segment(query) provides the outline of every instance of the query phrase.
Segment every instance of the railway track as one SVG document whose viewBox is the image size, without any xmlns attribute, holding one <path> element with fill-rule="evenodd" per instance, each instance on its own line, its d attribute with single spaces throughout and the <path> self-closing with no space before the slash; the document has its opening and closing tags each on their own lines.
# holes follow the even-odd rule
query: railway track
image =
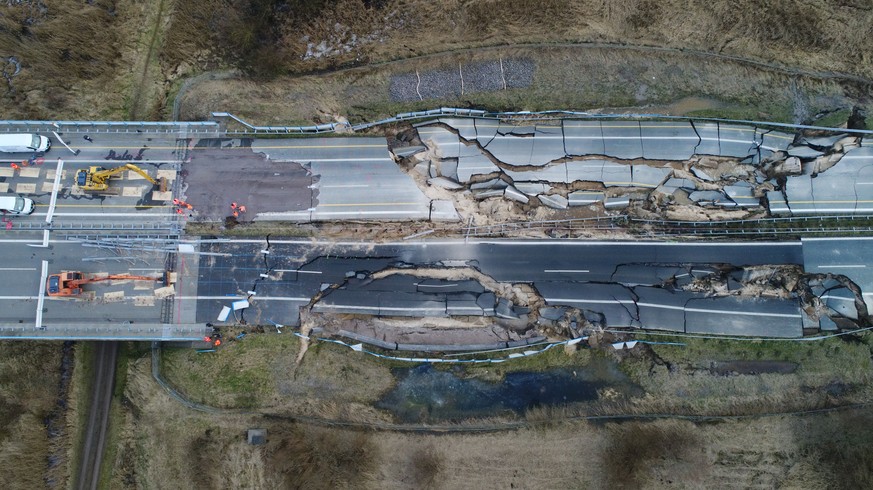
<svg viewBox="0 0 873 490">
<path fill-rule="evenodd" d="M 75 489 L 80 490 L 94 490 L 98 488 L 102 460 L 105 447 L 105 440 L 109 419 L 109 413 L 114 387 L 116 364 L 119 346 L 119 342 L 95 342 L 94 357 L 94 375 L 89 415 L 83 441 L 80 464 L 78 468 Z"/>
</svg>

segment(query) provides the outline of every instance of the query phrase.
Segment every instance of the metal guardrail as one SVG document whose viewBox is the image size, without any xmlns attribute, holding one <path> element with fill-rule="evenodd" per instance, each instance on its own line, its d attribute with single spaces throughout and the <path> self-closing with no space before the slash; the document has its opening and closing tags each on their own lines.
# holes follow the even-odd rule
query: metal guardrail
<svg viewBox="0 0 873 490">
<path fill-rule="evenodd" d="M 632 225 L 641 225 L 645 227 L 635 231 L 650 236 L 675 236 L 680 235 L 703 236 L 767 236 L 790 235 L 812 235 L 826 233 L 861 234 L 873 234 L 873 216 L 828 215 L 826 216 L 803 216 L 700 222 L 637 219 L 633 218 L 628 221 Z"/>
<path fill-rule="evenodd" d="M 420 120 L 445 116 L 496 119 L 523 118 L 545 120 L 570 118 L 599 120 L 608 119 L 652 119 L 715 122 L 794 129 L 807 129 L 866 135 L 873 134 L 873 130 L 850 129 L 750 120 L 680 116 L 652 113 L 614 114 L 597 114 L 580 111 L 561 110 L 539 111 L 492 112 L 474 109 L 441 107 L 424 111 L 402 113 L 377 121 L 351 125 L 334 123 L 306 126 L 256 126 L 228 112 L 212 112 L 210 121 L 180 122 L 120 121 L 0 121 L 0 132 L 47 132 L 51 131 L 80 133 L 84 132 L 107 133 L 174 133 L 200 135 L 206 134 L 223 135 L 309 135 L 351 130 L 359 131 L 387 124 L 413 120 Z M 242 129 L 227 129 L 229 121 L 238 125 Z"/>
<path fill-rule="evenodd" d="M 459 229 L 468 237 L 498 236 L 520 231 L 550 229 L 579 230 L 601 230 L 618 229 L 628 221 L 626 215 L 558 220 L 526 221 L 501 223 L 492 225 L 472 226 L 465 226 Z"/>
<path fill-rule="evenodd" d="M 0 121 L 0 133 L 23 133 L 44 132 L 83 133 L 120 133 L 143 134 L 189 133 L 194 134 L 216 134 L 220 132 L 220 124 L 215 121 L 185 122 L 163 122 L 141 121 L 133 122 L 121 121 Z"/>
<path fill-rule="evenodd" d="M 225 130 L 226 134 L 315 134 L 345 130 L 358 131 L 396 122 L 434 118 L 442 116 L 500 119 L 523 117 L 537 119 L 562 119 L 566 118 L 587 119 L 653 119 L 713 122 L 775 127 L 780 128 L 817 130 L 864 135 L 873 134 L 873 130 L 850 129 L 761 121 L 733 119 L 679 116 L 651 113 L 615 114 L 597 114 L 580 111 L 559 110 L 543 111 L 490 112 L 483 110 L 444 107 L 431 110 L 403 113 L 374 122 L 347 125 L 334 123 L 312 126 L 255 126 L 227 112 L 213 112 L 212 117 L 219 120 L 231 120 L 246 128 L 242 130 Z"/>
</svg>

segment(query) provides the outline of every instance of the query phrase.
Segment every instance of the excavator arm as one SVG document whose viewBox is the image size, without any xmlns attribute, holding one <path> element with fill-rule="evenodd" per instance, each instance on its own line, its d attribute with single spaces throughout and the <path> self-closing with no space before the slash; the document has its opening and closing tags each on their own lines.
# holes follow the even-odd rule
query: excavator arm
<svg viewBox="0 0 873 490">
<path fill-rule="evenodd" d="M 87 191 L 101 192 L 107 191 L 109 187 L 108 182 L 112 176 L 128 170 L 136 172 L 154 185 L 159 185 L 159 182 L 142 169 L 135 165 L 129 163 L 109 170 L 99 166 L 93 166 L 86 169 L 80 169 L 76 175 L 76 184 L 83 189 Z"/>
<path fill-rule="evenodd" d="M 120 167 L 113 170 L 123 169 L 127 169 L 133 171 L 137 173 L 143 177 L 151 183 L 158 186 L 158 181 L 153 178 L 146 172 L 140 168 L 135 165 L 127 163 L 124 167 Z"/>
<path fill-rule="evenodd" d="M 76 271 L 68 271 L 48 276 L 46 283 L 46 293 L 50 296 L 77 296 L 83 293 L 82 286 L 86 284 L 104 281 L 115 280 L 123 280 L 162 281 L 164 285 L 168 284 L 169 279 L 169 275 L 166 273 L 158 277 L 140 276 L 124 274 L 119 274 L 100 276 L 92 276 L 88 277 L 84 273 Z"/>
</svg>

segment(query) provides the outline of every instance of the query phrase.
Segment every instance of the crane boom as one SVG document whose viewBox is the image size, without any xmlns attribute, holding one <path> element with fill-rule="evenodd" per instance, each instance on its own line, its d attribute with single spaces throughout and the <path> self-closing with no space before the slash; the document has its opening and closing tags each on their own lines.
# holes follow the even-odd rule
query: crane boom
<svg viewBox="0 0 873 490">
<path fill-rule="evenodd" d="M 142 276 L 123 274 L 113 274 L 102 276 L 94 276 L 88 277 L 84 273 L 76 271 L 67 271 L 56 274 L 51 274 L 46 281 L 46 292 L 48 296 L 79 296 L 82 292 L 82 286 L 86 284 L 103 281 L 114 280 L 128 280 L 161 281 L 166 284 L 168 280 L 167 274 L 157 277 Z"/>
<path fill-rule="evenodd" d="M 137 173 L 154 185 L 158 185 L 160 183 L 139 167 L 131 163 L 125 165 L 109 169 L 98 166 L 92 166 L 86 169 L 81 169 L 77 171 L 76 178 L 76 184 L 86 191 L 99 192 L 106 191 L 109 187 L 108 180 L 114 175 L 129 170 Z"/>
</svg>

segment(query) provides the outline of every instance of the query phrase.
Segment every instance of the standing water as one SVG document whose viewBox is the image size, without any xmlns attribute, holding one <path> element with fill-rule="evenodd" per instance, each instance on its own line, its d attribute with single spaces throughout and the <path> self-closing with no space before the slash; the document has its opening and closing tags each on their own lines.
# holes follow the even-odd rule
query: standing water
<svg viewBox="0 0 873 490">
<path fill-rule="evenodd" d="M 597 400 L 599 389 L 610 388 L 621 395 L 630 396 L 641 394 L 642 390 L 621 373 L 613 362 L 603 359 L 593 359 L 588 365 L 575 368 L 562 368 L 539 372 L 516 372 L 507 374 L 502 382 L 492 382 L 458 377 L 455 373 L 435 369 L 427 364 L 415 367 L 394 370 L 399 383 L 375 405 L 391 412 L 402 422 L 411 423 L 429 420 L 459 420 L 469 418 L 503 415 L 508 413 L 523 414 L 526 410 L 541 406 L 552 406 Z"/>
</svg>

